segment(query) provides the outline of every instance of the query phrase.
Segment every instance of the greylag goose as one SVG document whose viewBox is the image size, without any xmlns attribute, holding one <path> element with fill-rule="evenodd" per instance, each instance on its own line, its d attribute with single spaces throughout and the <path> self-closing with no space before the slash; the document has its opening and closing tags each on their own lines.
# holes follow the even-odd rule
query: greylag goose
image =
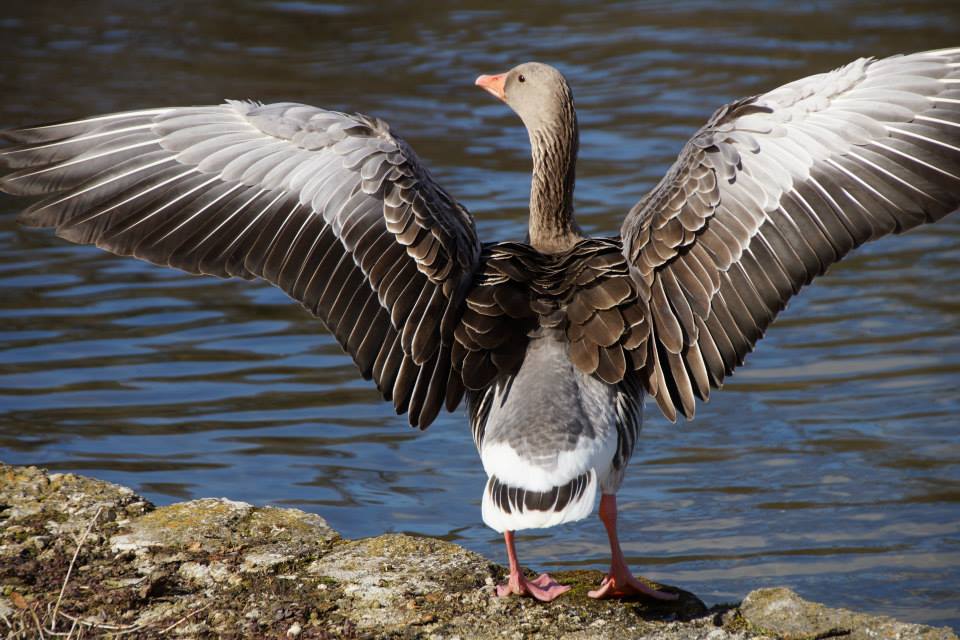
<svg viewBox="0 0 960 640">
<path fill-rule="evenodd" d="M 600 490 L 599 515 L 609 536 L 612 566 L 592 597 L 649 596 L 666 600 L 677 596 L 632 576 L 618 542 L 616 494 L 639 436 L 644 396 L 651 395 L 668 419 L 693 418 L 695 405 L 730 376 L 792 296 L 858 245 L 941 218 L 960 205 L 960 48 L 855 62 L 722 107 L 694 134 L 664 178 L 628 212 L 617 237 L 588 238 L 576 226 L 573 203 L 578 129 L 572 94 L 562 74 L 545 64 L 529 63 L 475 81 L 518 113 L 529 134 L 533 163 L 528 235 L 524 242 L 480 243 L 471 214 L 434 180 L 408 144 L 377 118 L 296 104 L 231 101 L 215 106 L 152 108 L 7 131 L 2 163 L 15 170 L 0 181 L 6 193 L 42 197 L 18 216 L 26 226 L 54 227 L 60 237 L 197 274 L 265 280 L 278 286 L 326 325 L 368 380 L 415 426 L 426 429 L 444 406 L 453 412 L 465 397 L 472 434 L 488 477 L 482 500 L 482 520 L 505 537 L 510 577 L 496 592 L 551 600 L 568 589 L 546 574 L 527 580 L 516 557 L 514 531 L 580 520 L 591 513 Z"/>
</svg>

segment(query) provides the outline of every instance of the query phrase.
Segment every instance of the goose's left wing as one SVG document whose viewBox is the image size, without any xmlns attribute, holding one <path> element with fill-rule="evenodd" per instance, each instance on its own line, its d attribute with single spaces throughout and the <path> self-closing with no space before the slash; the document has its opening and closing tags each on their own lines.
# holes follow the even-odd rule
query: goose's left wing
<svg viewBox="0 0 960 640">
<path fill-rule="evenodd" d="M 636 325 L 647 334 L 631 342 L 645 354 L 632 360 L 644 369 L 648 389 L 668 418 L 675 419 L 679 408 L 689 419 L 694 414 L 695 398 L 705 399 L 742 361 L 780 310 L 799 289 L 862 243 L 941 218 L 960 206 L 960 48 L 880 59 L 861 59 L 834 71 L 798 80 L 760 96 L 739 101 L 720 109 L 686 146 L 664 179 L 628 213 L 620 232 L 644 320 Z"/>
</svg>

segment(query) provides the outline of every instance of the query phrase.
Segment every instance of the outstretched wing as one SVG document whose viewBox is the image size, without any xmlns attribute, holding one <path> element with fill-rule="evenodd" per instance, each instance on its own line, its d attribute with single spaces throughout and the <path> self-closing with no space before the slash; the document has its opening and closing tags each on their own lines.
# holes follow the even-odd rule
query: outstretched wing
<svg viewBox="0 0 960 640">
<path fill-rule="evenodd" d="M 471 215 L 434 182 L 409 146 L 379 120 L 290 103 L 264 105 L 230 101 L 225 105 L 142 110 L 4 132 L 3 136 L 19 145 L 0 151 L 0 163 L 18 170 L 0 179 L 0 189 L 15 195 L 46 196 L 23 212 L 18 220 L 28 225 L 54 227 L 60 237 L 197 274 L 262 278 L 276 285 L 323 321 L 362 371 L 401 412 L 407 411 L 411 424 L 425 428 L 436 416 L 447 393 L 452 337 L 466 289 L 477 266 L 480 249 Z M 451 409 L 459 402 L 461 393 L 447 397 Z"/>
<path fill-rule="evenodd" d="M 831 72 L 798 80 L 758 97 L 742 100 L 724 107 L 689 141 L 664 179 L 630 211 L 621 228 L 623 250 L 650 326 L 646 349 L 647 387 L 671 421 L 680 409 L 689 418 L 694 415 L 695 397 L 703 398 L 740 364 L 779 311 L 798 290 L 861 243 L 941 218 L 960 206 L 960 48 L 873 60 L 864 58 Z"/>
</svg>

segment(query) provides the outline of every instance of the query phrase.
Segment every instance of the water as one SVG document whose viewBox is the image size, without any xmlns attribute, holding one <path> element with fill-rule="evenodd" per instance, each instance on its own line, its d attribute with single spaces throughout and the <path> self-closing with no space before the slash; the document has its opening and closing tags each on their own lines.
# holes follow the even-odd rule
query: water
<svg viewBox="0 0 960 640">
<path fill-rule="evenodd" d="M 735 3 L 677 2 L 541 5 L 506 11 L 497 3 L 422 4 L 277 2 L 224 4 L 112 2 L 78 12 L 72 3 L 5 3 L 0 25 L 0 125 L 24 124 L 144 106 L 213 103 L 225 97 L 293 100 L 380 115 L 409 140 L 442 183 L 469 207 L 486 239 L 519 238 L 525 226 L 529 163 L 526 137 L 516 116 L 472 85 L 474 78 L 532 58 L 554 63 L 568 75 L 577 97 L 582 131 L 577 197 L 579 221 L 591 233 L 613 233 L 625 212 L 662 174 L 685 140 L 720 104 L 856 58 L 960 44 L 960 10 L 941 2 L 788 3 L 755 1 Z M 316 511 L 349 537 L 405 530 L 452 540 L 501 561 L 501 540 L 479 520 L 484 477 L 461 412 L 443 415 L 425 434 L 410 430 L 357 374 L 329 336 L 278 291 L 264 285 L 190 277 L 59 241 L 47 232 L 17 228 L 12 219 L 19 202 L 0 199 L 0 460 L 80 472 L 131 486 L 159 504 L 213 494 Z M 960 625 L 960 216 L 956 214 L 941 223 L 862 249 L 794 301 L 747 363 L 692 423 L 671 425 L 649 404 L 647 426 L 620 497 L 622 533 L 631 563 L 646 575 L 687 588 L 711 603 L 736 600 L 760 585 L 788 585 L 812 599 L 926 623 Z M 594 519 L 522 537 L 521 560 L 540 568 L 605 567 L 607 549 L 601 525 Z"/>
</svg>

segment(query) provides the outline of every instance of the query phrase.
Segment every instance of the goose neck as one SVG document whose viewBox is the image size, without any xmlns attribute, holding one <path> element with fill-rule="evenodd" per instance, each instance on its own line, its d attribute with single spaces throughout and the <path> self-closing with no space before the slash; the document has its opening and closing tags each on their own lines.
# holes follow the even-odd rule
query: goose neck
<svg viewBox="0 0 960 640">
<path fill-rule="evenodd" d="M 557 121 L 530 132 L 533 166 L 530 201 L 529 240 L 532 246 L 540 252 L 555 253 L 568 249 L 582 237 L 573 215 L 573 198 L 578 141 L 578 132 L 576 116 L 571 105 Z"/>
</svg>

